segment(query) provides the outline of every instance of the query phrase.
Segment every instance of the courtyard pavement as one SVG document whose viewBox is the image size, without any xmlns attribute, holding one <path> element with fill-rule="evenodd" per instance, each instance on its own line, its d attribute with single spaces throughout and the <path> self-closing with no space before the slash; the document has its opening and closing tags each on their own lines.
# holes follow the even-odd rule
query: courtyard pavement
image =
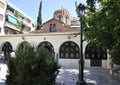
<svg viewBox="0 0 120 85">
<path fill-rule="evenodd" d="M 86 81 L 86 85 L 120 85 L 120 81 L 118 80 L 117 80 L 110 75 L 109 74 L 109 70 L 108 69 L 98 68 L 85 68 L 84 73 L 84 80 Z M 78 69 L 60 69 L 60 72 L 57 78 L 57 81 L 60 82 L 60 80 L 63 84 L 64 82 L 64 85 L 75 85 L 78 79 L 78 71 L 79 73 Z"/>
<path fill-rule="evenodd" d="M 0 63 L 0 85 L 5 85 L 5 81 L 6 77 L 5 74 L 6 76 L 6 71 L 7 67 L 6 64 L 4 64 Z"/>
<path fill-rule="evenodd" d="M 101 68 L 85 68 L 84 73 L 84 77 L 87 84 L 85 85 L 120 85 L 120 81 L 119 81 L 115 79 L 111 76 L 109 74 L 109 70 Z M 58 85 L 75 85 L 78 79 L 78 75 L 79 71 L 78 69 L 67 69 L 63 68 L 61 69 L 60 70 L 59 75 L 57 77 L 56 82 L 61 83 Z M 7 68 L 6 64 L 1 64 L 0 62 L 0 85 L 5 85 L 5 80 L 6 78 L 5 79 L 6 71 Z"/>
</svg>

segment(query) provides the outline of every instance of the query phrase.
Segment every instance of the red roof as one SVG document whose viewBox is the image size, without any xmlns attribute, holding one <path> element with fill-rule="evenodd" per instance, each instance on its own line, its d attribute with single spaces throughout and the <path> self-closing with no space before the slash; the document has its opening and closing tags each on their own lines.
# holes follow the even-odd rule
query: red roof
<svg viewBox="0 0 120 85">
<path fill-rule="evenodd" d="M 64 23 L 57 20 L 53 18 L 49 20 L 44 23 L 43 22 L 43 27 L 39 30 L 32 32 L 30 33 L 52 33 L 54 32 L 50 32 L 50 24 L 56 24 L 56 31 L 54 31 L 58 33 L 59 31 L 59 33 L 62 32 L 78 32 L 79 34 L 80 28 L 79 27 L 75 27 L 73 28 L 70 26 L 65 25 Z"/>
</svg>

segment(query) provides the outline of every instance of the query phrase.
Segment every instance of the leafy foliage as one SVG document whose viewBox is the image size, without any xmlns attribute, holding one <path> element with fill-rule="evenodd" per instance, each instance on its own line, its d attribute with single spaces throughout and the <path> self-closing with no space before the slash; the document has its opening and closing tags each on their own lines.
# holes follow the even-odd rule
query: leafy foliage
<svg viewBox="0 0 120 85">
<path fill-rule="evenodd" d="M 52 57 L 51 53 L 44 48 L 41 48 L 36 51 L 35 52 L 34 47 L 30 46 L 30 44 L 24 44 L 23 48 L 18 50 L 16 53 L 16 57 L 15 58 L 11 58 L 9 55 L 7 63 L 8 69 L 8 75 L 6 77 L 6 84 L 9 85 L 55 85 L 55 79 L 58 73 L 59 65 L 55 62 L 53 57 Z"/>
<path fill-rule="evenodd" d="M 10 55 L 8 55 L 7 58 L 7 64 L 9 71 L 7 71 L 9 75 L 6 76 L 7 81 L 6 79 L 6 85 L 16 85 L 16 74 L 15 65 L 14 58 L 10 57 Z"/>
<path fill-rule="evenodd" d="M 84 17 L 84 22 L 83 20 L 84 27 L 83 31 L 86 39 L 90 42 L 94 43 L 98 45 L 108 49 L 109 50 L 111 55 L 111 60 L 112 58 L 113 62 L 117 64 L 120 64 L 120 62 L 119 63 L 117 62 L 120 61 L 120 57 L 120 52 L 118 52 L 120 48 L 118 47 L 120 44 L 120 16 L 119 17 L 120 12 L 119 7 L 120 9 L 120 0 L 87 0 L 87 4 L 86 9 L 87 7 L 86 15 Z"/>
</svg>

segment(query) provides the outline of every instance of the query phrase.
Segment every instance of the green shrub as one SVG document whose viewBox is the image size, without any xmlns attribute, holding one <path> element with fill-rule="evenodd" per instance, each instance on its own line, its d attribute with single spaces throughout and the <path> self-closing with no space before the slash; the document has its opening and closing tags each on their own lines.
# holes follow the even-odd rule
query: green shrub
<svg viewBox="0 0 120 85">
<path fill-rule="evenodd" d="M 44 48 L 40 48 L 36 51 L 35 52 L 34 47 L 30 46 L 29 44 L 25 44 L 22 49 L 20 49 L 16 52 L 16 56 L 15 58 L 11 58 L 9 55 L 7 62 L 8 69 L 8 73 L 6 77 L 6 85 L 55 85 L 55 80 L 58 73 L 58 69 L 61 67 L 54 61 L 54 58 L 53 58 L 51 53 L 47 50 Z"/>
<path fill-rule="evenodd" d="M 111 50 L 110 51 L 111 59 L 114 64 L 120 65 L 120 47 L 118 46 L 119 47 L 115 47 Z"/>
<path fill-rule="evenodd" d="M 6 77 L 6 85 L 16 85 L 16 75 L 15 64 L 14 60 L 16 60 L 14 58 L 10 57 L 10 55 L 7 56 L 7 60 L 8 72 L 7 70 L 8 74 Z"/>
</svg>

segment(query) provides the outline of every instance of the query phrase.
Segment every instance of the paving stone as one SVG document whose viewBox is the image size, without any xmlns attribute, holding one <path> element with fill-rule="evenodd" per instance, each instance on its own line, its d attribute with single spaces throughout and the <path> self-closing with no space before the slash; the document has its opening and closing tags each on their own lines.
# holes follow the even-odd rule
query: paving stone
<svg viewBox="0 0 120 85">
<path fill-rule="evenodd" d="M 109 70 L 107 69 L 99 68 L 95 68 L 89 67 L 91 68 L 85 68 L 84 73 L 84 78 L 87 84 L 85 85 L 120 85 L 120 81 L 118 80 L 117 80 L 109 74 Z M 60 68 L 62 69 L 58 69 L 60 70 L 59 74 L 56 79 L 56 85 L 76 85 L 76 83 L 78 79 L 79 70 L 77 69 L 70 69 Z M 7 68 L 6 64 L 0 64 L 1 69 L 0 74 L 0 85 L 5 85 L 5 81 L 6 77 L 5 79 L 6 74 L 6 70 Z"/>
</svg>

